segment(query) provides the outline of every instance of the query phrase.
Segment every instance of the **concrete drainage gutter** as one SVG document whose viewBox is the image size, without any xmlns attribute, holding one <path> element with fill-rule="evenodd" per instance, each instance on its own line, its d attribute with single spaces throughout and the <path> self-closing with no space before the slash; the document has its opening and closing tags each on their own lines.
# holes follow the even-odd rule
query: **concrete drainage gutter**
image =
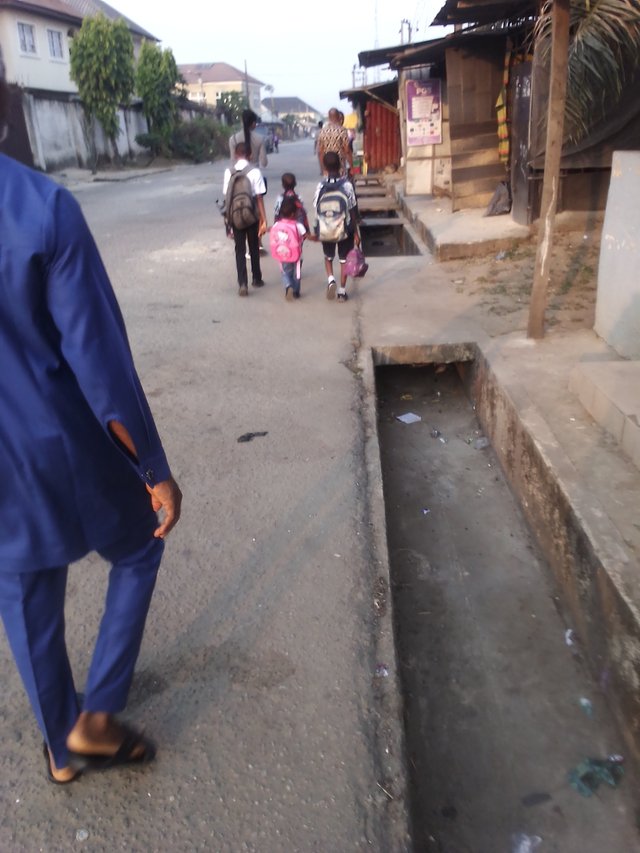
<svg viewBox="0 0 640 853">
<path fill-rule="evenodd" d="M 621 536 L 605 512 L 593 500 L 544 419 L 524 391 L 501 378 L 499 357 L 492 357 L 490 343 L 464 342 L 409 346 L 373 348 L 363 360 L 363 381 L 370 404 L 367 408 L 367 463 L 369 475 L 370 503 L 379 575 L 390 581 L 377 429 L 374 373 L 376 365 L 405 364 L 455 363 L 484 431 L 490 439 L 507 478 L 553 572 L 566 621 L 618 723 L 630 757 L 640 759 L 640 581 L 638 569 L 621 544 Z M 394 752 L 396 815 L 399 825 L 408 827 L 402 710 L 396 666 L 388 681 L 382 707 L 392 724 L 381 744 Z M 380 641 L 388 660 L 394 660 L 392 602 L 388 595 L 386 615 L 380 621 Z"/>
</svg>

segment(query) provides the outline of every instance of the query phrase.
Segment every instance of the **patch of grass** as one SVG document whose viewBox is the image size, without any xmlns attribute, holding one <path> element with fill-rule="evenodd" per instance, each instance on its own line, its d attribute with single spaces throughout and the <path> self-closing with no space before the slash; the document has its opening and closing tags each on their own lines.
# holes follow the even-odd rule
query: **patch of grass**
<svg viewBox="0 0 640 853">
<path fill-rule="evenodd" d="M 493 294 L 500 295 L 507 294 L 507 289 L 505 283 L 497 283 L 494 287 L 490 288 L 489 292 Z"/>
</svg>

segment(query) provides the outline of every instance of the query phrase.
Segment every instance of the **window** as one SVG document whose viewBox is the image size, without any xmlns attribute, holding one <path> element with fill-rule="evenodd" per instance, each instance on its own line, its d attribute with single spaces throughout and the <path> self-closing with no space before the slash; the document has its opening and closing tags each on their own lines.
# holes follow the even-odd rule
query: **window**
<svg viewBox="0 0 640 853">
<path fill-rule="evenodd" d="M 48 37 L 49 53 L 51 58 L 60 59 L 64 59 L 63 36 L 61 31 L 48 29 L 47 32 Z"/>
<path fill-rule="evenodd" d="M 36 54 L 35 30 L 33 25 L 18 22 L 18 26 L 19 40 L 21 52 L 27 54 Z"/>
</svg>

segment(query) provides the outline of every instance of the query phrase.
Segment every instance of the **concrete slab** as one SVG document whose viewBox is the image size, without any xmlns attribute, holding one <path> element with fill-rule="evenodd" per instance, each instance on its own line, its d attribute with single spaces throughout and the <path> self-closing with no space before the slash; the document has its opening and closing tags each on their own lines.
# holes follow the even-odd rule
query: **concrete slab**
<svg viewBox="0 0 640 853">
<path fill-rule="evenodd" d="M 530 240 L 531 232 L 529 226 L 521 226 L 514 222 L 510 215 L 484 217 L 484 210 L 476 209 L 451 212 L 451 199 L 426 196 L 399 197 L 405 213 L 410 218 L 435 257 L 439 260 L 450 260 L 512 249 L 516 245 Z"/>
<path fill-rule="evenodd" d="M 621 446 L 636 466 L 640 468 L 640 361 L 609 361 L 605 363 L 583 362 L 576 366 L 570 377 L 570 389 L 576 394 L 587 411 Z"/>
</svg>

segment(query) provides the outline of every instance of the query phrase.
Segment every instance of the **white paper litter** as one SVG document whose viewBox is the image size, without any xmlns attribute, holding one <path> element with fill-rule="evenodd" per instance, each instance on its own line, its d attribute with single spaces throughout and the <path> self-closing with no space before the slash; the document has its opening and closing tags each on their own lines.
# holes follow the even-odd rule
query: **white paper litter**
<svg viewBox="0 0 640 853">
<path fill-rule="evenodd" d="M 418 415 L 409 411 L 408 413 L 396 417 L 396 419 L 406 424 L 410 424 L 419 422 L 423 419 Z"/>
</svg>

